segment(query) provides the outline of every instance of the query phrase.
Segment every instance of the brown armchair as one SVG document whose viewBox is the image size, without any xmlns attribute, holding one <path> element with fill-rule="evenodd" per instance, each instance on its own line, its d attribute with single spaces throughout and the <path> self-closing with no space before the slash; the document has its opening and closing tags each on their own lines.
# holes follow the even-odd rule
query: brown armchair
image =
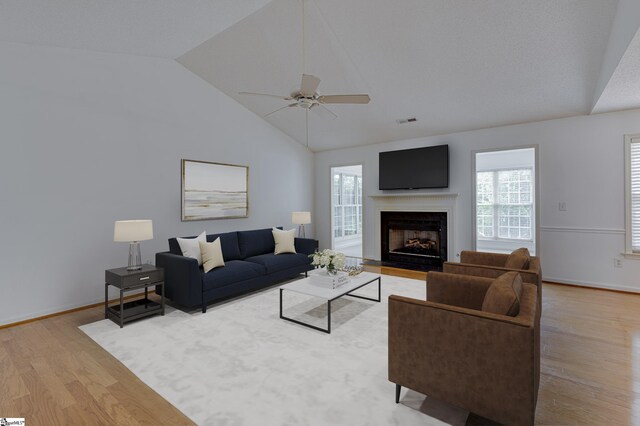
<svg viewBox="0 0 640 426">
<path fill-rule="evenodd" d="M 539 257 L 534 256 L 530 256 L 528 264 L 525 269 L 517 269 L 506 267 L 510 255 L 506 254 L 471 251 L 462 251 L 460 254 L 460 262 L 444 262 L 443 267 L 443 272 L 448 273 L 490 278 L 495 278 L 509 271 L 515 271 L 519 272 L 522 278 L 523 282 L 538 285 L 538 302 L 541 307 L 542 301 L 542 277 L 541 266 Z"/>
<path fill-rule="evenodd" d="M 519 305 L 519 313 L 514 317 L 482 311 L 484 296 L 494 280 L 487 278 L 430 272 L 427 279 L 427 301 L 392 295 L 389 299 L 389 380 L 396 384 L 396 403 L 402 386 L 460 407 L 497 422 L 516 425 L 533 425 L 540 375 L 539 321 L 537 297 L 538 293 L 534 285 L 523 283 Z"/>
<path fill-rule="evenodd" d="M 506 272 L 515 270 L 519 272 L 524 282 L 540 285 L 542 281 L 542 277 L 540 259 L 535 256 L 530 256 L 528 267 L 524 269 L 517 269 L 509 268 L 505 266 L 510 255 L 506 254 L 471 251 L 462 251 L 460 254 L 460 262 L 445 262 L 443 265 L 443 272 L 490 278 L 496 278 Z"/>
</svg>

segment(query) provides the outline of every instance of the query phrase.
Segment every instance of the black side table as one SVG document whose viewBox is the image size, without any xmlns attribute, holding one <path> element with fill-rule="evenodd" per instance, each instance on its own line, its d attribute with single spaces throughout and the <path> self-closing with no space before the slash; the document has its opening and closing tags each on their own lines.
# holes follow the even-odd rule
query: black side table
<svg viewBox="0 0 640 426">
<path fill-rule="evenodd" d="M 107 270 L 105 272 L 105 318 L 111 319 L 122 327 L 127 322 L 159 313 L 160 315 L 164 315 L 165 308 L 164 289 L 164 269 L 152 265 L 144 264 L 140 270 L 130 271 L 125 267 Z M 108 288 L 109 284 L 120 289 L 119 305 L 108 306 Z M 123 301 L 124 293 L 130 291 L 136 290 L 144 288 L 144 298 L 138 299 L 124 303 Z M 148 297 L 148 288 L 154 286 L 158 286 L 162 287 L 161 304 L 151 300 Z"/>
</svg>

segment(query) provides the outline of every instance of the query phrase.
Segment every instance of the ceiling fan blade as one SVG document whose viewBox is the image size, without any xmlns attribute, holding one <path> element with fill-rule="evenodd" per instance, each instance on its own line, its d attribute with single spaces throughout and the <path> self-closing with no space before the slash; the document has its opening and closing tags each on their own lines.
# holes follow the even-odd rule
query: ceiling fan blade
<svg viewBox="0 0 640 426">
<path fill-rule="evenodd" d="M 312 96 L 315 94 L 320 83 L 320 79 L 312 75 L 303 74 L 302 77 L 300 93 L 306 96 Z"/>
<path fill-rule="evenodd" d="M 316 113 L 319 116 L 326 119 L 336 119 L 337 115 L 330 110 L 324 106 L 320 104 L 314 104 L 310 109 Z"/>
<path fill-rule="evenodd" d="M 294 103 L 287 105 L 283 107 L 277 109 L 263 116 L 263 118 L 265 118 L 279 111 L 290 107 L 294 107 L 297 106 L 297 103 Z"/>
<path fill-rule="evenodd" d="M 246 95 L 259 96 L 277 98 L 283 100 L 290 100 L 294 99 L 289 96 L 285 97 L 278 95 L 266 94 L 262 93 L 246 92 L 239 92 L 238 94 L 242 95 Z"/>
<path fill-rule="evenodd" d="M 318 99 L 319 102 L 325 104 L 367 104 L 371 101 L 369 95 L 365 94 L 354 94 L 350 95 L 327 95 L 319 96 Z"/>
</svg>

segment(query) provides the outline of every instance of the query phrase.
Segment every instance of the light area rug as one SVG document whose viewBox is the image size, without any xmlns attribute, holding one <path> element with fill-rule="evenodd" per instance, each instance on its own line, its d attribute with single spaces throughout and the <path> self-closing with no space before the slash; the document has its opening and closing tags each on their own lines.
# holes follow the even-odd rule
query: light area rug
<svg viewBox="0 0 640 426">
<path fill-rule="evenodd" d="M 404 388 L 400 404 L 395 404 L 395 384 L 388 382 L 388 296 L 392 293 L 425 300 L 425 282 L 398 277 L 382 276 L 382 303 L 347 297 L 332 302 L 332 334 L 327 334 L 279 319 L 279 286 L 209 307 L 207 314 L 187 312 L 168 307 L 165 316 L 155 316 L 128 324 L 122 329 L 110 320 L 104 320 L 79 327 L 90 337 L 121 362 L 139 378 L 196 423 L 200 425 L 310 425 L 465 425 L 468 413 Z M 326 328 L 326 302 L 284 290 L 285 315 Z M 355 293 L 375 297 L 378 285 L 370 284 Z"/>
</svg>

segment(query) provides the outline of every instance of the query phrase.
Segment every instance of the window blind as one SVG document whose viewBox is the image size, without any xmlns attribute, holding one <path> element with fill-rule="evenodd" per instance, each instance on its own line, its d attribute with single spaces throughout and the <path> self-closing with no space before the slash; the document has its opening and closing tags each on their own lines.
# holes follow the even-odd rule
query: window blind
<svg viewBox="0 0 640 426">
<path fill-rule="evenodd" d="M 630 210 L 631 222 L 631 246 L 633 252 L 640 252 L 640 139 L 632 139 L 630 145 L 630 193 L 629 195 L 631 212 Z"/>
</svg>

